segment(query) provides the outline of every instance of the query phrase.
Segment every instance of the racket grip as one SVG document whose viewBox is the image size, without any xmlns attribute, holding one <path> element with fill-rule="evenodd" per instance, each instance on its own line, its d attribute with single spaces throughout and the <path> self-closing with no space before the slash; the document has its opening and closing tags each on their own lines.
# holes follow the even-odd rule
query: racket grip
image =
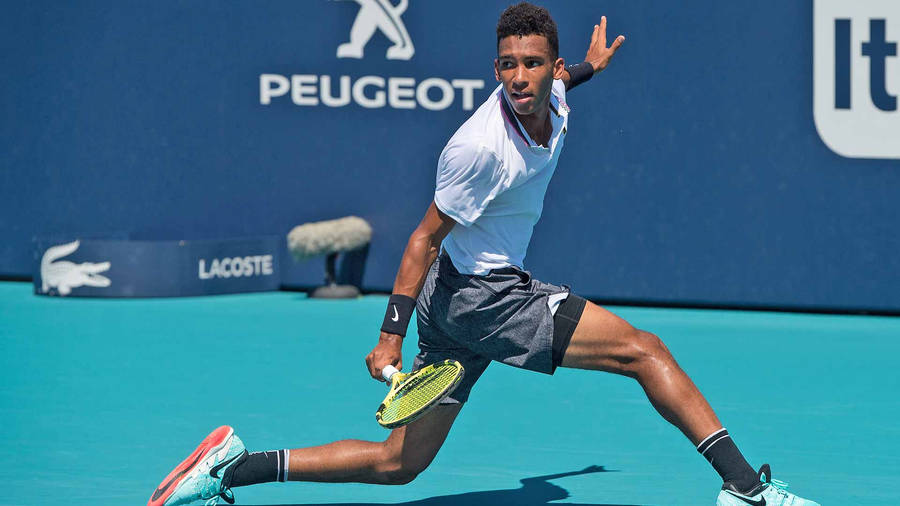
<svg viewBox="0 0 900 506">
<path fill-rule="evenodd" d="M 399 372 L 393 365 L 388 365 L 383 368 L 382 373 L 382 377 L 386 380 L 384 381 L 390 382 L 393 375 Z"/>
</svg>

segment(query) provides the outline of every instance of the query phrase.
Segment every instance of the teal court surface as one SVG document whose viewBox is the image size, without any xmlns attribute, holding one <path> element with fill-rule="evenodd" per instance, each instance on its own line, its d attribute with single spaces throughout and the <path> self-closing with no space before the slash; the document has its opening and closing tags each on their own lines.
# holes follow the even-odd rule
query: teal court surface
<svg viewBox="0 0 900 506">
<path fill-rule="evenodd" d="M 387 297 L 372 296 L 346 301 L 311 300 L 294 292 L 179 299 L 107 300 L 35 297 L 29 283 L 0 283 L 0 472 L 2 505 L 143 505 L 161 480 L 217 425 L 231 424 L 251 451 L 315 445 L 346 438 L 383 439 L 388 433 L 374 421 L 374 413 L 387 388 L 369 378 L 363 362 L 376 340 Z M 709 400 L 754 467 L 769 461 L 776 477 L 789 482 L 791 490 L 827 505 L 900 504 L 900 372 L 900 318 L 702 310 L 611 307 L 635 325 L 660 335 Z M 655 413 L 635 381 L 606 374 L 562 369 L 551 377 L 494 364 L 485 373 L 433 465 L 412 484 L 396 487 L 349 484 L 284 483 L 234 489 L 238 505 L 340 504 L 345 505 L 702 505 L 714 504 L 720 480 L 689 442 Z M 404 347 L 404 363 L 408 369 L 416 350 L 413 332 Z"/>
</svg>

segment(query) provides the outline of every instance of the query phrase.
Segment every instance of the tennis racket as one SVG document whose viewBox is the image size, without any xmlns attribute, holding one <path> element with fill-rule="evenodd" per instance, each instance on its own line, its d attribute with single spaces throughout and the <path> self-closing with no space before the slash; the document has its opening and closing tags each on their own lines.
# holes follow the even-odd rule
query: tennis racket
<svg viewBox="0 0 900 506">
<path fill-rule="evenodd" d="M 390 391 L 379 407 L 375 416 L 377 421 L 381 426 L 391 429 L 403 426 L 417 419 L 454 391 L 464 375 L 464 369 L 460 363 L 454 360 L 446 360 L 424 367 L 413 373 L 405 374 L 398 371 L 395 367 L 388 365 L 382 370 L 382 375 L 391 385 Z"/>
</svg>

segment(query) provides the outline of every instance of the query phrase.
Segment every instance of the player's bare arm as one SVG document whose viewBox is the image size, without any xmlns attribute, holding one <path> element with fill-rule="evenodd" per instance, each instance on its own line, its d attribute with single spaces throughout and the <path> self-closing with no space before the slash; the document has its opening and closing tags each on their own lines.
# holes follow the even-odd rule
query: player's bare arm
<svg viewBox="0 0 900 506">
<path fill-rule="evenodd" d="M 625 41 L 625 35 L 618 35 L 611 45 L 607 47 L 606 27 L 607 23 L 606 17 L 602 15 L 600 25 L 595 25 L 592 33 L 591 40 L 584 61 L 590 64 L 593 75 L 602 72 L 609 64 L 615 53 Z M 571 70 L 568 69 L 563 75 L 562 80 L 568 90 L 570 87 L 570 83 L 572 79 Z"/>
<path fill-rule="evenodd" d="M 438 255 L 442 241 L 454 226 L 455 221 L 437 208 L 432 201 L 420 223 L 410 236 L 399 267 L 392 293 L 416 299 L 423 286 L 428 271 Z M 392 365 L 398 369 L 402 369 L 402 349 L 403 335 L 381 331 L 378 343 L 366 358 L 366 364 L 373 378 L 382 380 L 381 371 L 386 365 Z"/>
</svg>

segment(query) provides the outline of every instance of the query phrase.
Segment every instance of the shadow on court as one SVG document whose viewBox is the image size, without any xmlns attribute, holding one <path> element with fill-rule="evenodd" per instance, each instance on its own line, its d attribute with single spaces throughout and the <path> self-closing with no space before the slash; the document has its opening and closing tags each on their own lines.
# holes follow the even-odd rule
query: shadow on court
<svg viewBox="0 0 900 506">
<path fill-rule="evenodd" d="M 532 506 L 547 505 L 552 501 L 556 501 L 568 498 L 570 493 L 565 489 L 548 481 L 554 479 L 586 474 L 615 471 L 606 469 L 602 466 L 590 466 L 582 470 L 520 479 L 522 487 L 515 489 L 507 489 L 473 492 L 432 497 L 418 500 L 396 503 L 349 503 L 307 504 L 302 506 L 460 506 Z M 565 503 L 575 506 L 637 506 L 635 505 L 607 504 L 591 503 L 587 504 Z M 302 505 L 270 505 L 268 506 L 301 506 Z"/>
</svg>

